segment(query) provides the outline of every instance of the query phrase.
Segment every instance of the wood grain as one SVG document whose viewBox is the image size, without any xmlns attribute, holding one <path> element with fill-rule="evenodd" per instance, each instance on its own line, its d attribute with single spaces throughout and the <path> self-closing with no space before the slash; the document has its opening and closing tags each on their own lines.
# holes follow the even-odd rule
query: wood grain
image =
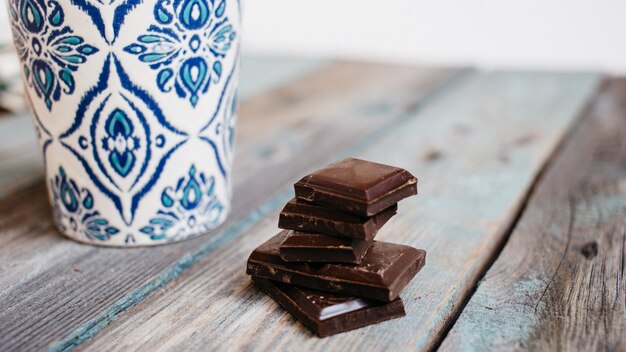
<svg viewBox="0 0 626 352">
<path fill-rule="evenodd" d="M 429 349 L 438 344 L 449 323 L 482 274 L 494 251 L 500 243 L 536 175 L 596 87 L 598 79 L 595 75 L 501 73 L 471 73 L 433 96 L 398 122 L 363 138 L 363 142 L 343 152 L 326 152 L 328 160 L 319 159 L 310 165 L 317 167 L 346 155 L 353 155 L 406 168 L 420 178 L 420 195 L 400 204 L 399 212 L 379 234 L 378 239 L 411 245 L 428 250 L 426 267 L 402 294 L 407 310 L 407 317 L 324 339 L 316 338 L 274 302 L 256 289 L 245 274 L 245 261 L 252 249 L 277 232 L 276 224 L 280 207 L 293 193 L 291 186 L 284 182 L 281 193 L 264 202 L 261 220 L 228 237 L 222 244 L 205 251 L 202 259 L 177 279 L 129 310 L 92 339 L 79 347 L 85 350 L 195 351 L 199 350 L 376 351 Z M 301 176 L 312 169 L 301 165 L 286 165 L 274 171 L 276 176 L 290 169 Z M 317 141 L 319 149 L 335 140 L 328 136 Z M 327 130 L 336 129 L 341 120 L 337 120 Z M 293 152 L 300 153 L 302 149 L 294 145 Z"/>
<path fill-rule="evenodd" d="M 53 230 L 50 216 L 42 185 L 11 195 L 0 204 L 0 344 L 3 350 L 30 350 L 46 348 L 65 350 L 83 342 L 126 311 L 189 269 L 192 265 L 265 217 L 268 212 L 278 207 L 282 201 L 268 202 L 268 197 L 282 189 L 303 171 L 318 165 L 330 155 L 347 148 L 399 121 L 417 109 L 426 95 L 455 74 L 455 70 L 413 68 L 365 64 L 334 64 L 313 75 L 306 76 L 285 88 L 259 95 L 243 104 L 238 125 L 237 157 L 235 162 L 233 212 L 226 225 L 212 234 L 173 245 L 151 248 L 125 249 L 99 248 L 83 245 L 64 239 Z M 25 213 L 33 221 L 24 221 Z"/>
<path fill-rule="evenodd" d="M 480 285 L 441 347 L 445 351 L 524 350 L 551 351 L 626 351 L 626 283 L 625 279 L 626 237 L 626 80 L 620 79 L 606 84 L 574 134 L 536 189 L 523 216 L 501 254 Z"/>
</svg>

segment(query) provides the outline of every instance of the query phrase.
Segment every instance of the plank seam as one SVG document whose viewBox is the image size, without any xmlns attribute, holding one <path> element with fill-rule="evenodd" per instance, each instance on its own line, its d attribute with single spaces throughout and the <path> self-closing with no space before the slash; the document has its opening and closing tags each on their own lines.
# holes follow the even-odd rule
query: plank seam
<svg viewBox="0 0 626 352">
<path fill-rule="evenodd" d="M 252 211 L 241 220 L 224 230 L 222 234 L 213 241 L 201 245 L 197 251 L 185 255 L 173 264 L 162 271 L 153 279 L 125 295 L 100 314 L 81 325 L 62 339 L 51 346 L 47 351 L 70 351 L 91 338 L 101 331 L 125 312 L 149 297 L 152 293 L 170 283 L 220 246 L 230 242 L 262 220 L 272 212 L 278 209 L 292 197 L 292 186 L 288 186 Z M 389 133 L 399 126 L 405 124 L 419 112 L 423 106 L 445 91 L 447 87 L 460 84 L 474 70 L 462 69 L 441 81 L 424 94 L 419 103 L 402 112 L 394 123 L 388 125 L 371 133 L 345 151 L 335 155 L 340 157 L 357 153 Z M 326 163 L 334 161 L 326 159 Z"/>
<path fill-rule="evenodd" d="M 508 242 L 513 232 L 517 226 L 538 186 L 545 176 L 549 168 L 563 152 L 567 144 L 581 126 L 584 120 L 589 114 L 603 86 L 608 83 L 604 80 L 589 97 L 580 110 L 575 113 L 576 117 L 573 122 L 571 127 L 565 132 L 553 150 L 540 168 L 527 190 L 524 194 L 515 211 L 510 224 L 505 229 L 501 238 L 481 270 L 478 279 L 473 283 L 473 287 L 469 293 L 465 296 L 456 311 L 451 314 L 451 318 L 447 322 L 439 338 L 433 346 L 431 351 L 437 351 L 450 332 L 471 299 L 476 292 L 479 284 L 485 277 L 488 272 L 500 255 Z"/>
<path fill-rule="evenodd" d="M 535 305 L 534 310 L 536 314 L 538 308 L 549 288 L 556 276 L 560 269 L 568 251 L 569 251 L 571 240 L 572 235 L 573 227 L 575 223 L 576 214 L 575 201 L 570 198 L 569 201 L 569 206 L 570 214 L 568 223 L 566 244 L 555 271 L 551 277 L 550 280 L 544 289 L 539 299 Z"/>
</svg>

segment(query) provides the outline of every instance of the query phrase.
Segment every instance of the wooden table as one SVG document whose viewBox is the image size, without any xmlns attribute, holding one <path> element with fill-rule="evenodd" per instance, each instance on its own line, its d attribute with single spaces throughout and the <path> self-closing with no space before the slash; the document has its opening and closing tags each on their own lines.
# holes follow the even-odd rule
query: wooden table
<svg viewBox="0 0 626 352">
<path fill-rule="evenodd" d="M 135 249 L 112 249 L 87 246 L 62 238 L 53 228 L 32 127 L 27 116 L 0 116 L 0 351 L 28 350 L 177 351 L 214 350 L 368 351 L 409 350 L 478 351 L 493 350 L 626 350 L 626 246 L 626 80 L 579 73 L 523 72 L 498 72 L 323 61 L 248 59 L 243 65 L 240 119 L 237 128 L 237 155 L 234 172 L 234 210 L 226 225 L 214 233 L 174 245 Z M 291 184 L 304 174 L 345 156 L 356 156 L 407 168 L 420 179 L 420 195 L 401 204 L 399 214 L 379 233 L 379 238 L 428 250 L 427 265 L 403 292 L 407 317 L 323 339 L 316 338 L 273 301 L 253 286 L 245 273 L 245 259 L 256 246 L 277 232 L 278 211 L 292 195 Z"/>
</svg>

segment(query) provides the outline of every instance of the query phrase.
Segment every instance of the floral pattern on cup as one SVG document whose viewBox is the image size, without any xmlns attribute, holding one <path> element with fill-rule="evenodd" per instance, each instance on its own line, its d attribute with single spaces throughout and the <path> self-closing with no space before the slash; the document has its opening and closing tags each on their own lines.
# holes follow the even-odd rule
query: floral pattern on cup
<svg viewBox="0 0 626 352">
<path fill-rule="evenodd" d="M 154 240 L 159 240 L 167 238 L 172 239 L 186 235 L 189 231 L 207 231 L 216 227 L 223 209 L 222 205 L 214 193 L 215 183 L 215 176 L 207 177 L 203 172 L 197 172 L 196 168 L 192 165 L 187 175 L 181 177 L 175 185 L 166 187 L 161 193 L 161 203 L 163 207 L 149 222 L 150 223 L 139 230 Z"/>
<path fill-rule="evenodd" d="M 47 108 L 51 110 L 54 102 L 59 101 L 62 94 L 72 95 L 75 90 L 75 83 L 74 72 L 78 70 L 79 66 L 87 61 L 88 57 L 98 52 L 97 48 L 85 42 L 81 36 L 74 34 L 74 30 L 68 26 L 64 25 L 65 14 L 59 3 L 54 0 L 9 0 L 9 12 L 16 50 L 23 66 L 23 70 L 27 84 L 35 91 L 37 96 L 43 100 Z"/>
<path fill-rule="evenodd" d="M 51 181 L 50 187 L 53 199 L 53 211 L 57 224 L 62 231 L 76 231 L 84 233 L 89 240 L 105 241 L 116 235 L 121 231 L 115 227 L 110 225 L 108 220 L 105 219 L 99 212 L 94 210 L 94 199 L 90 191 L 86 188 L 79 187 L 74 180 L 68 177 L 63 167 L 59 167 L 58 172 Z"/>
<path fill-rule="evenodd" d="M 139 36 L 136 42 L 123 48 L 126 52 L 138 56 L 139 60 L 149 65 L 151 69 L 157 71 L 156 84 L 162 92 L 174 91 L 178 97 L 188 99 L 192 106 L 196 106 L 200 95 L 206 93 L 212 84 L 220 80 L 223 73 L 222 59 L 228 54 L 237 35 L 225 11 L 227 5 L 225 0 L 158 0 L 154 10 L 155 24 L 150 26 L 147 33 Z"/>
<path fill-rule="evenodd" d="M 237 90 L 239 57 L 240 2 L 235 0 L 8 0 L 9 17 L 26 87 L 27 102 L 31 106 L 46 170 L 50 200 L 57 226 L 63 234 L 78 241 L 111 246 L 129 246 L 162 244 L 205 233 L 219 226 L 225 219 L 230 207 L 233 136 L 237 110 Z"/>
</svg>

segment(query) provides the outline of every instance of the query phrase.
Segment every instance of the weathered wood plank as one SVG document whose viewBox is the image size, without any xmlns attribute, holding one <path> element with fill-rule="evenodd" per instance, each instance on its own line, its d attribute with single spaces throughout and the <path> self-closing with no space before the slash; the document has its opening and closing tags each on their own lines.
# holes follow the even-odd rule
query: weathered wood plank
<svg viewBox="0 0 626 352">
<path fill-rule="evenodd" d="M 449 322 L 484 271 L 493 251 L 497 247 L 534 178 L 597 85 L 597 77 L 590 75 L 502 73 L 482 74 L 475 73 L 431 98 L 413 114 L 409 114 L 399 123 L 364 138 L 362 143 L 344 152 L 328 154 L 332 159 L 354 155 L 407 168 L 420 178 L 420 196 L 402 203 L 398 214 L 379 234 L 379 239 L 408 244 L 428 250 L 427 265 L 402 294 L 408 313 L 407 317 L 324 339 L 317 339 L 274 302 L 255 289 L 245 274 L 245 260 L 254 247 L 277 232 L 276 223 L 281 205 L 293 192 L 290 185 L 284 185 L 282 192 L 265 203 L 263 220 L 237 234 L 229 234 L 220 246 L 200 249 L 204 258 L 175 281 L 130 310 L 95 337 L 80 347 L 86 350 L 213 350 L 381 351 L 429 349 L 438 343 Z M 312 168 L 294 164 L 288 168 L 302 175 Z M 318 141 L 320 146 L 333 142 L 330 138 Z M 293 152 L 300 152 L 299 145 L 293 145 Z M 286 169 L 275 170 L 278 175 Z"/>
<path fill-rule="evenodd" d="M 28 186 L 41 179 L 43 174 L 43 163 L 37 144 L 36 136 L 29 113 L 24 111 L 16 115 L 0 114 L 0 199 L 17 190 Z M 274 89 L 320 70 L 329 65 L 329 61 L 319 60 L 277 59 L 263 58 L 243 58 L 241 70 L 240 99 L 244 101 L 263 92 Z M 11 51 L 11 58 L 2 58 L 5 64 L 9 62 L 18 62 Z"/>
<path fill-rule="evenodd" d="M 23 86 L 19 76 L 20 68 L 16 53 L 12 48 L 5 47 L 0 42 L 0 67 L 2 68 L 0 71 L 0 112 L 10 112 L 17 113 L 25 110 L 25 104 L 21 97 L 23 93 Z M 0 119 L 2 119 L 3 115 L 0 115 Z"/>
<path fill-rule="evenodd" d="M 32 184 L 36 181 L 40 179 L 43 172 L 43 161 L 37 143 L 36 135 L 30 117 L 26 112 L 21 114 L 6 116 L 0 120 L 0 199 L 6 196 L 16 190 Z"/>
<path fill-rule="evenodd" d="M 310 169 L 337 151 L 359 142 L 363 136 L 368 136 L 402 119 L 419 107 L 424 96 L 455 74 L 455 70 L 425 69 L 367 64 L 337 64 L 293 83 L 289 87 L 255 97 L 243 104 L 238 127 L 238 154 L 235 162 L 233 211 L 227 224 L 213 234 L 168 246 L 132 249 L 96 248 L 65 240 L 53 230 L 43 185 L 9 196 L 0 205 L 0 345 L 5 350 L 30 350 L 48 347 L 64 349 L 80 343 L 103 328 L 119 315 L 183 273 L 194 263 L 253 224 L 263 219 L 269 210 L 279 206 L 258 205 L 300 175 L 301 170 Z M 25 214 L 35 221 L 24 221 Z M 327 141 L 319 144 L 320 137 Z"/>
<path fill-rule="evenodd" d="M 625 279 L 626 237 L 626 80 L 618 79 L 606 84 L 582 122 L 537 187 L 525 211 L 498 259 L 490 269 L 442 345 L 443 351 L 525 350 L 548 351 L 626 351 L 626 283 Z"/>
<path fill-rule="evenodd" d="M 315 72 L 331 64 L 329 61 L 317 59 L 300 59 L 261 57 L 248 58 L 244 57 L 241 66 L 241 76 L 239 92 L 240 99 L 243 101 L 255 95 L 277 88 L 304 76 Z"/>
</svg>

